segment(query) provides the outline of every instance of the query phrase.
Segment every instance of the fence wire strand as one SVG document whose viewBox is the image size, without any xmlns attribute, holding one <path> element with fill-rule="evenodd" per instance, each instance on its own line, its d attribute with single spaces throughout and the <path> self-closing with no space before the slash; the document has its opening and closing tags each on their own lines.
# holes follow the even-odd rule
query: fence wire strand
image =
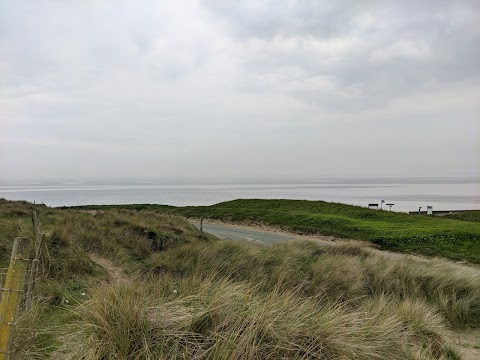
<svg viewBox="0 0 480 360">
<path fill-rule="evenodd" d="M 30 283 L 34 283 L 38 282 L 40 277 L 37 277 L 34 282 L 30 281 L 29 275 L 31 274 L 31 268 L 29 268 L 26 272 L 25 280 L 24 284 L 24 288 L 22 291 L 22 302 L 24 301 L 27 295 L 27 290 Z M 3 291 L 5 291 L 5 281 L 7 276 L 8 270 L 8 268 L 0 268 L 0 302 L 2 298 Z M 39 269 L 38 267 L 36 271 L 37 275 L 41 273 L 40 268 Z"/>
</svg>

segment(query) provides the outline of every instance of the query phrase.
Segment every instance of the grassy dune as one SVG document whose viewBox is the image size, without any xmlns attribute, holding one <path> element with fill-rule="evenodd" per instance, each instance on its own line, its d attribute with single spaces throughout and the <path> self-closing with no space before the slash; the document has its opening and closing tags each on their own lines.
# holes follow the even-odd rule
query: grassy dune
<svg viewBox="0 0 480 360">
<path fill-rule="evenodd" d="M 200 239 L 198 231 L 181 218 L 170 214 L 113 209 L 98 212 L 95 216 L 83 212 L 42 208 L 43 230 L 48 233 L 43 254 L 42 278 L 38 287 L 36 306 L 22 317 L 19 323 L 15 359 L 183 359 L 188 358 L 211 359 L 458 359 L 459 355 L 449 341 L 450 332 L 480 329 L 480 280 L 477 272 L 449 264 L 441 259 L 420 261 L 384 258 L 364 247 L 354 246 L 322 247 L 310 242 L 291 242 L 264 248 L 241 243 L 221 241 L 210 237 Z M 31 204 L 0 201 L 0 267 L 6 267 L 13 238 L 20 235 L 31 236 L 30 212 Z M 110 260 L 124 269 L 130 281 L 119 283 L 108 281 L 108 274 L 87 255 L 91 252 Z"/>
</svg>

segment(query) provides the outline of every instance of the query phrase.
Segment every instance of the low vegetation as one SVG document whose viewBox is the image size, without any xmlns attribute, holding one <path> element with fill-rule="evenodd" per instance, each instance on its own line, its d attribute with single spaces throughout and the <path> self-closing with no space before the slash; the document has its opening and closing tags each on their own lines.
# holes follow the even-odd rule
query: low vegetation
<svg viewBox="0 0 480 360">
<path fill-rule="evenodd" d="M 476 269 L 449 264 L 446 260 L 416 260 L 403 257 L 383 257 L 365 246 L 349 245 L 321 247 L 312 242 L 294 241 L 266 247 L 224 241 L 208 236 L 200 238 L 198 231 L 185 220 L 170 213 L 111 209 L 94 212 L 42 208 L 41 213 L 43 231 L 47 233 L 45 247 L 42 252 L 43 274 L 37 290 L 36 306 L 20 318 L 15 359 L 183 359 L 187 358 L 216 359 L 460 359 L 449 339 L 452 332 L 480 329 L 480 278 Z M 32 204 L 0 200 L 0 267 L 6 267 L 14 236 L 32 236 L 30 214 Z M 122 267 L 131 281 L 118 282 L 90 258 L 92 253 L 110 260 L 117 266 Z"/>
<path fill-rule="evenodd" d="M 449 214 L 443 216 L 444 218 L 449 219 L 459 220 L 473 222 L 480 222 L 480 210 L 467 210 L 469 211 L 464 211 L 459 213 L 455 213 Z"/>
</svg>

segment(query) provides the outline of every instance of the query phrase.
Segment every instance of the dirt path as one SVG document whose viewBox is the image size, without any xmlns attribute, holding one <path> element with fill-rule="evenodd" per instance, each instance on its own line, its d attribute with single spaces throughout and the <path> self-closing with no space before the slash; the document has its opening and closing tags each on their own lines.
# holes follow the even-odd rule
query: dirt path
<svg viewBox="0 0 480 360">
<path fill-rule="evenodd" d="M 123 271 L 121 268 L 113 264 L 113 262 L 108 259 L 99 256 L 93 253 L 89 253 L 90 259 L 102 267 L 108 272 L 109 278 L 112 283 L 120 284 L 124 284 L 128 283 L 132 281 Z"/>
</svg>

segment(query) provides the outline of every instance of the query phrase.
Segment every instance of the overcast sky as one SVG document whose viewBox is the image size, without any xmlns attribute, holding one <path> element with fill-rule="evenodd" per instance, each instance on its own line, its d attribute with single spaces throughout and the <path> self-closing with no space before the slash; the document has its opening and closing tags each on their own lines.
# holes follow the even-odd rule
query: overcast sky
<svg viewBox="0 0 480 360">
<path fill-rule="evenodd" d="M 180 1 L 44 1 L 0 0 L 0 178 L 115 177 L 299 177 L 342 176 L 447 176 L 480 175 L 480 1 L 407 0 L 403 1 L 322 1 L 318 0 Z"/>
</svg>

